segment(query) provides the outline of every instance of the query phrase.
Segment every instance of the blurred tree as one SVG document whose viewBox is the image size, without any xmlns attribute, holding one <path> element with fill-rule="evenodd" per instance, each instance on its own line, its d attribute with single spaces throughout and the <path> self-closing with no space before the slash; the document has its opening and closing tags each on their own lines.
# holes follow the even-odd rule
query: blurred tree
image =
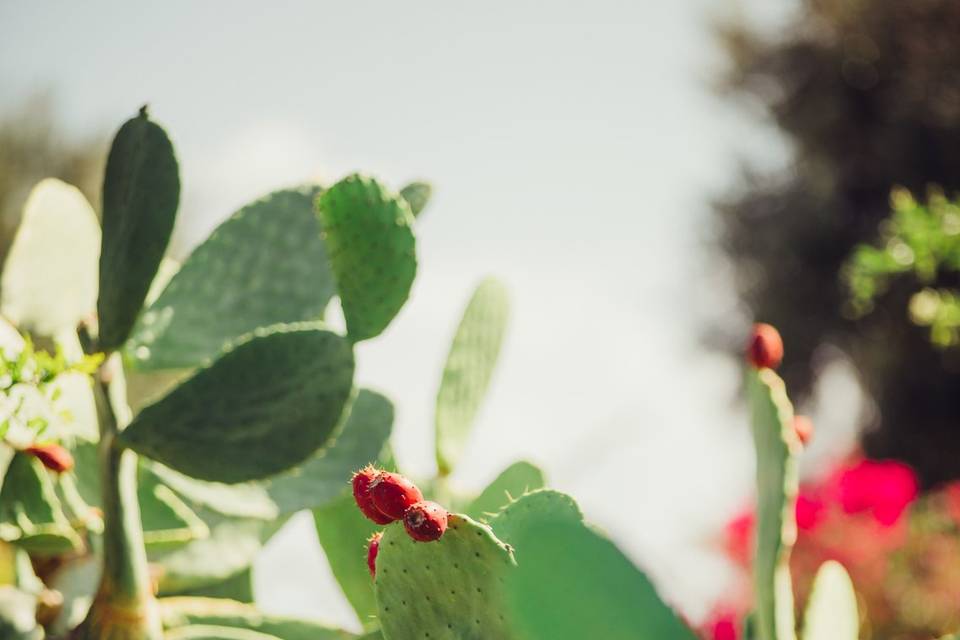
<svg viewBox="0 0 960 640">
<path fill-rule="evenodd" d="M 99 181 L 102 174 L 106 151 L 106 138 L 100 134 L 75 141 L 67 138 L 56 120 L 52 99 L 48 93 L 39 93 L 13 106 L 0 110 L 0 265 L 5 258 L 21 215 L 21 209 L 31 188 L 40 180 L 47 177 L 56 177 L 80 188 L 93 205 L 95 210 L 99 211 Z"/>
<path fill-rule="evenodd" d="M 774 38 L 764 37 L 747 27 L 726 25 L 719 30 L 732 64 L 722 86 L 731 94 L 760 104 L 792 146 L 791 166 L 776 175 L 746 169 L 739 191 L 716 205 L 722 248 L 733 265 L 738 293 L 756 316 L 779 327 L 788 346 L 782 372 L 793 390 L 803 396 L 811 388 L 812 356 L 818 346 L 829 341 L 843 348 L 852 357 L 880 410 L 876 424 L 867 425 L 863 444 L 871 457 L 896 457 L 916 466 L 926 487 L 960 474 L 960 349 L 936 350 L 929 342 L 926 329 L 911 324 L 904 312 L 916 283 L 895 282 L 872 314 L 857 319 L 845 306 L 848 294 L 839 276 L 841 266 L 857 243 L 877 240 L 879 221 L 889 215 L 891 188 L 900 184 L 921 195 L 930 184 L 940 185 L 949 195 L 960 189 L 960 1 L 948 0 L 803 0 L 791 24 Z M 942 274 L 933 286 L 957 288 L 959 278 L 955 272 Z"/>
</svg>

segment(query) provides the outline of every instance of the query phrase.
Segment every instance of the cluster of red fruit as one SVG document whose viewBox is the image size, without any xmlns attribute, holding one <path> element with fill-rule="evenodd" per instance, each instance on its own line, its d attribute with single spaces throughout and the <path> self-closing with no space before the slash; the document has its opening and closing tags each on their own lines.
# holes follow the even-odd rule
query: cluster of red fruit
<svg viewBox="0 0 960 640">
<path fill-rule="evenodd" d="M 367 466 L 354 474 L 352 480 L 353 494 L 358 507 L 367 518 L 381 526 L 402 519 L 406 531 L 414 541 L 427 542 L 438 540 L 447 529 L 448 512 L 441 505 L 424 499 L 422 493 L 413 482 L 401 475 Z M 368 554 L 368 564 L 371 574 L 375 576 L 375 562 L 381 535 L 378 531 L 369 541 Z"/>
<path fill-rule="evenodd" d="M 746 354 L 747 360 L 754 368 L 759 369 L 767 368 L 774 369 L 778 367 L 782 361 L 784 354 L 784 347 L 782 339 L 776 328 L 771 325 L 763 323 L 758 323 L 753 326 L 747 345 Z M 808 416 L 796 415 L 793 422 L 793 428 L 798 438 L 802 444 L 806 445 L 812 437 L 814 428 L 812 422 Z"/>
</svg>

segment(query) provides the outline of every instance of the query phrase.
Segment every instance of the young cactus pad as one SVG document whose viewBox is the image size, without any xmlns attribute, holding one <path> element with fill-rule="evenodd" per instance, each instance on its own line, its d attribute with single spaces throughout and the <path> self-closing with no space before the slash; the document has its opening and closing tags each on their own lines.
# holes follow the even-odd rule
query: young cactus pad
<svg viewBox="0 0 960 640">
<path fill-rule="evenodd" d="M 319 197 L 317 205 L 331 267 L 336 279 L 348 331 L 352 341 L 357 342 L 377 336 L 384 330 L 406 301 L 416 273 L 415 239 L 412 231 L 413 215 L 404 197 L 391 193 L 374 179 L 353 174 L 338 182 Z"/>
<path fill-rule="evenodd" d="M 505 578 L 515 567 L 511 553 L 507 546 L 495 537 L 490 528 L 462 515 L 450 514 L 447 532 L 436 542 L 418 543 L 408 537 L 399 522 L 388 526 L 381 541 L 377 564 L 375 588 L 382 633 L 386 640 L 409 640 L 415 638 L 428 638 L 432 640 L 507 640 L 517 637 L 509 630 L 504 614 L 502 587 Z"/>
<path fill-rule="evenodd" d="M 754 569 L 757 632 L 759 640 L 791 640 L 795 637 L 792 589 L 789 570 L 789 554 L 796 537 L 796 526 L 794 513 L 798 482 L 796 456 L 801 446 L 792 427 L 793 410 L 782 380 L 770 369 L 749 369 L 747 381 L 753 437 L 756 449 L 757 465 L 756 475 L 758 498 L 757 542 Z"/>
<path fill-rule="evenodd" d="M 856 640 L 859 636 L 859 618 L 856 595 L 851 579 L 842 565 L 835 561 L 827 561 L 821 565 L 817 573 L 804 618 L 803 640 Z"/>
</svg>

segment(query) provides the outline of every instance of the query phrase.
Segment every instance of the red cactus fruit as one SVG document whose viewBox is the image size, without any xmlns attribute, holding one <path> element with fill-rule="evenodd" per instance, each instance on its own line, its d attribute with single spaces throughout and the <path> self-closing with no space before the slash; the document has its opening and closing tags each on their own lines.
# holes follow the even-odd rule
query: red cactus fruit
<svg viewBox="0 0 960 640">
<path fill-rule="evenodd" d="M 376 532 L 368 539 L 367 558 L 367 563 L 371 577 L 375 579 L 376 573 L 376 559 L 378 554 L 380 542 L 382 536 L 382 532 Z"/>
<path fill-rule="evenodd" d="M 46 468 L 58 473 L 62 473 L 71 470 L 74 466 L 74 460 L 69 451 L 60 445 L 55 443 L 48 443 L 44 444 L 34 444 L 23 449 L 23 453 L 37 458 Z"/>
<path fill-rule="evenodd" d="M 793 421 L 793 429 L 798 438 L 803 445 L 807 445 L 813 436 L 814 430 L 814 426 L 812 421 L 808 416 L 802 415 L 795 415 Z"/>
<path fill-rule="evenodd" d="M 404 515 L 403 521 L 406 531 L 415 541 L 428 542 L 440 539 L 447 527 L 448 513 L 444 508 L 435 502 L 427 501 L 421 501 L 409 507 Z"/>
<path fill-rule="evenodd" d="M 388 516 L 377 509 L 373 502 L 371 494 L 371 485 L 382 472 L 369 465 L 368 466 L 353 474 L 352 483 L 353 494 L 357 505 L 363 514 L 369 519 L 378 524 L 383 525 L 388 524 L 396 519 Z"/>
<path fill-rule="evenodd" d="M 778 331 L 771 325 L 763 323 L 754 324 L 747 347 L 747 361 L 756 368 L 768 368 L 775 369 L 782 361 L 784 353 L 783 341 Z"/>
<path fill-rule="evenodd" d="M 382 471 L 370 482 L 370 494 L 374 506 L 383 514 L 394 520 L 398 520 L 404 517 L 404 513 L 412 505 L 423 500 L 423 496 L 419 489 L 409 480 L 400 474 Z"/>
</svg>

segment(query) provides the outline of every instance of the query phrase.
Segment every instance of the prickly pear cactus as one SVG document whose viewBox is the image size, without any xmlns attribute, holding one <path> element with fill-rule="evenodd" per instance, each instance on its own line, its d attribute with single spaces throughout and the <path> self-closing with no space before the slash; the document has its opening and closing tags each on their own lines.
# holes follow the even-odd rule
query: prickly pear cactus
<svg viewBox="0 0 960 640">
<path fill-rule="evenodd" d="M 793 408 L 787 396 L 784 383 L 771 369 L 749 370 L 747 382 L 757 463 L 756 475 L 758 496 L 757 542 L 754 569 L 757 633 L 760 640 L 792 640 L 796 637 L 789 563 L 790 550 L 796 538 L 795 505 L 798 483 L 796 456 L 802 447 L 792 428 Z"/>
<path fill-rule="evenodd" d="M 429 638 L 433 640 L 505 640 L 515 638 L 504 615 L 502 583 L 515 566 L 510 549 L 494 535 L 490 528 L 462 515 L 450 514 L 447 531 L 438 541 L 419 544 L 408 537 L 399 522 L 388 526 L 380 543 L 375 586 L 382 634 L 385 640 L 408 640 L 414 638 Z"/>
<path fill-rule="evenodd" d="M 850 578 L 843 566 L 835 561 L 826 561 L 818 570 L 804 618 L 803 640 L 856 640 L 859 636 L 859 617 L 856 594 Z"/>
<path fill-rule="evenodd" d="M 553 490 L 544 489 L 531 492 L 509 503 L 491 519 L 490 523 L 498 537 L 506 543 L 516 547 L 518 539 L 522 538 L 526 530 L 534 525 L 541 526 L 551 523 L 582 523 L 583 517 L 577 504 L 570 496 Z M 523 549 L 517 549 L 515 553 L 522 553 Z"/>
</svg>

